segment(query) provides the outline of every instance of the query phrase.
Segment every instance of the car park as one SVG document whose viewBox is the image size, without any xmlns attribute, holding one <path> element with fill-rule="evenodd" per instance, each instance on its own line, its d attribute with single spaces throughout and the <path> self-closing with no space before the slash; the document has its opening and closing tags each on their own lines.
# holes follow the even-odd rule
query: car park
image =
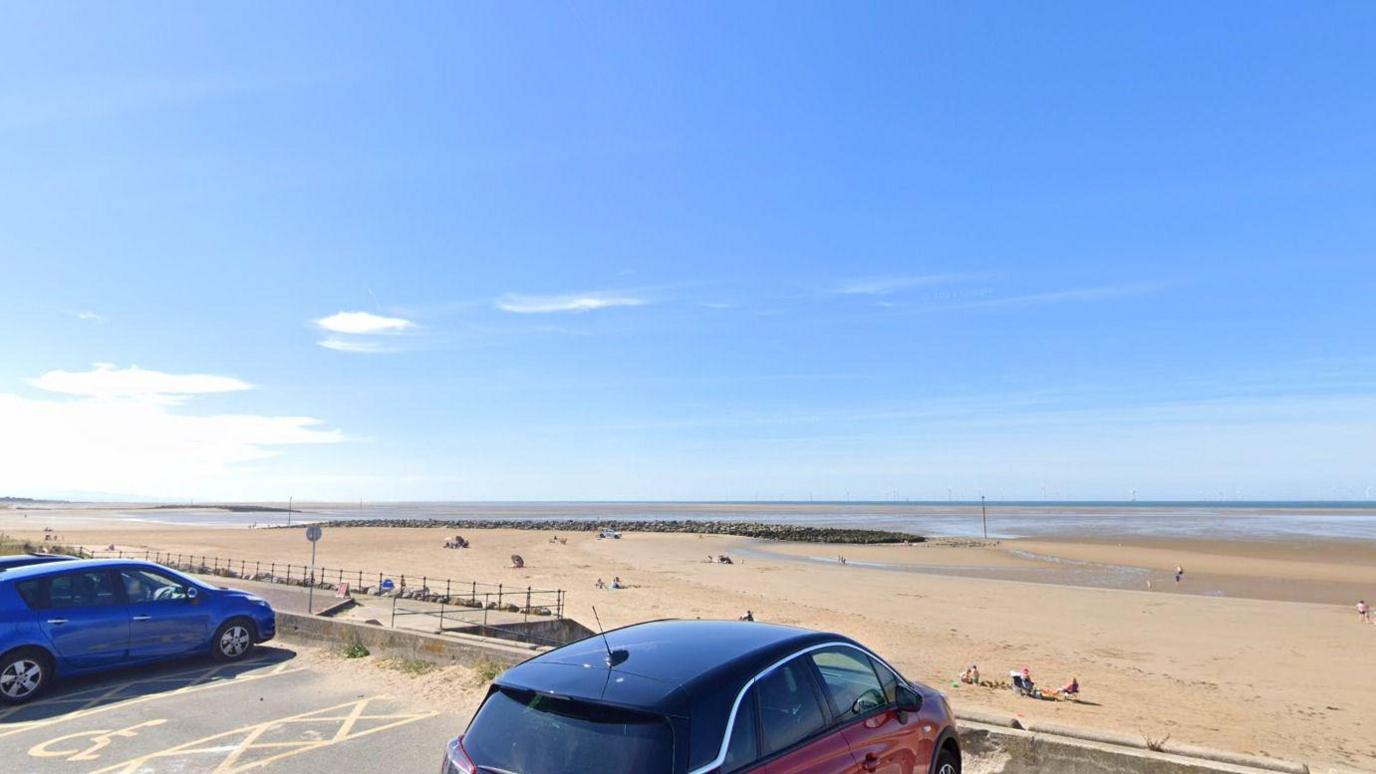
<svg viewBox="0 0 1376 774">
<path fill-rule="evenodd" d="M 131 560 L 100 559 L 45 562 L 0 572 L 0 702 L 21 703 L 36 697 L 56 678 L 201 654 L 223 661 L 236 661 L 248 654 L 254 645 L 275 636 L 275 614 L 267 601 L 243 591 L 215 587 L 155 563 Z"/>
<path fill-rule="evenodd" d="M 840 635 L 759 623 L 716 621 L 656 621 L 613 630 L 534 657 L 498 676 L 464 734 L 448 742 L 441 764 L 442 774 L 634 771 L 673 774 L 734 774 L 738 772 L 884 772 L 888 774 L 959 774 L 961 755 L 953 716 L 943 694 L 904 679 L 893 667 L 861 644 Z"/>
</svg>

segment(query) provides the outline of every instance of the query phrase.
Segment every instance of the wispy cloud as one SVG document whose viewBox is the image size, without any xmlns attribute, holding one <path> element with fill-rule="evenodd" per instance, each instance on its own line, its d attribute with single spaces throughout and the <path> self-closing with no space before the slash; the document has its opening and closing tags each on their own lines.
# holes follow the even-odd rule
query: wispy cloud
<svg viewBox="0 0 1376 774">
<path fill-rule="evenodd" d="M 580 313 L 609 308 L 642 306 L 649 303 L 646 299 L 628 294 L 605 292 L 594 292 L 581 294 L 540 296 L 536 295 L 508 294 L 502 296 L 495 301 L 496 308 L 509 313 L 525 314 Z"/>
<path fill-rule="evenodd" d="M 122 370 L 109 363 L 96 363 L 91 370 L 82 372 L 50 371 L 27 382 L 38 389 L 65 395 L 105 399 L 134 399 L 166 404 L 179 404 L 191 396 L 248 390 L 253 389 L 253 385 L 233 377 L 204 374 L 175 374 L 142 369 L 135 365 Z"/>
<path fill-rule="evenodd" d="M 101 323 L 105 322 L 106 318 L 100 314 L 90 310 L 75 310 L 67 313 L 78 320 L 90 322 Z"/>
<path fill-rule="evenodd" d="M 383 316 L 363 311 L 342 311 L 313 321 L 316 327 L 332 334 L 318 341 L 319 346 L 339 352 L 374 354 L 390 353 L 400 351 L 391 341 L 396 336 L 413 332 L 419 327 L 409 319 Z"/>
<path fill-rule="evenodd" d="M 180 374 L 100 364 L 88 372 L 50 371 L 28 382 L 52 394 L 34 398 L 0 392 L 0 427 L 23 443 L 0 444 L 0 491 L 67 491 L 75 489 L 119 493 L 186 493 L 228 477 L 243 464 L 278 456 L 284 446 L 337 443 L 346 440 L 341 431 L 325 428 L 320 420 L 309 417 L 244 414 L 193 415 L 177 410 L 184 401 L 201 395 L 248 390 L 253 386 L 234 377 L 205 374 Z"/>
<path fill-rule="evenodd" d="M 982 299 L 943 307 L 947 309 L 964 308 L 1015 308 L 1077 302 L 1090 302 L 1151 293 L 1161 291 L 1166 286 L 1160 283 L 1132 283 L 1130 284 L 1106 285 Z"/>
<path fill-rule="evenodd" d="M 397 333 L 416 328 L 415 324 L 409 320 L 397 317 L 387 317 L 360 311 L 341 311 L 334 314 L 314 321 L 319 328 L 333 333 L 350 334 L 374 334 Z"/>
<path fill-rule="evenodd" d="M 371 339 L 359 338 L 347 338 L 335 336 L 331 336 L 317 342 L 319 346 L 336 351 L 355 353 L 382 354 L 398 351 L 383 342 Z"/>
<path fill-rule="evenodd" d="M 945 273 L 941 274 L 890 276 L 875 276 L 850 279 L 834 287 L 831 292 L 840 295 L 856 295 L 883 296 L 918 288 L 975 281 L 988 278 L 990 273 Z"/>
</svg>

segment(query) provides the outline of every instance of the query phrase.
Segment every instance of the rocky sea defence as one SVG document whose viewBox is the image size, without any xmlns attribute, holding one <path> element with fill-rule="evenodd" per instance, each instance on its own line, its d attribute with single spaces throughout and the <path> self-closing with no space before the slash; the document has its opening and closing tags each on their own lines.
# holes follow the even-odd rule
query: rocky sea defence
<svg viewBox="0 0 1376 774">
<path fill-rule="evenodd" d="M 848 544 L 876 544 L 919 543 L 925 540 L 923 536 L 891 531 L 769 523 L 713 520 L 635 520 L 545 519 L 452 520 L 390 518 L 328 521 L 321 525 L 331 528 L 379 527 L 398 528 L 490 529 L 534 530 L 556 532 L 599 532 L 606 530 L 617 532 L 713 534 L 794 542 Z"/>
</svg>

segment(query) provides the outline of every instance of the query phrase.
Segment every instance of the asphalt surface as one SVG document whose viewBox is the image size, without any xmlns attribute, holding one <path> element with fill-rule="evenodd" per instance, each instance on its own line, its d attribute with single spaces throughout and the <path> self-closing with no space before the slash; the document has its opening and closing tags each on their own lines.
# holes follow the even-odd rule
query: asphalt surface
<svg viewBox="0 0 1376 774">
<path fill-rule="evenodd" d="M 434 772 L 438 767 L 444 742 L 458 731 L 455 718 L 396 696 L 386 696 L 308 666 L 289 648 L 265 646 L 257 648 L 244 663 L 225 666 L 207 659 L 192 659 L 155 667 L 124 670 L 61 682 L 37 701 L 18 707 L 0 707 L 0 769 L 7 773 L 48 772 L 143 774 L 167 772 Z"/>
</svg>

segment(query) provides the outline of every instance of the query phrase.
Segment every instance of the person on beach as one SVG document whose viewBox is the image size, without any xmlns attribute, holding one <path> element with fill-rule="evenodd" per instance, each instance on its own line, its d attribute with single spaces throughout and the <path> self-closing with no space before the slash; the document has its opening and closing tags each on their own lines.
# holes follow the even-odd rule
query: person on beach
<svg viewBox="0 0 1376 774">
<path fill-rule="evenodd" d="M 741 616 L 739 620 L 752 622 L 755 620 L 753 616 L 753 611 L 747 610 L 745 614 Z"/>
<path fill-rule="evenodd" d="M 613 580 L 610 587 L 613 589 L 622 589 L 626 588 L 626 587 L 618 576 L 614 576 Z"/>
<path fill-rule="evenodd" d="M 603 590 L 607 587 L 603 579 L 599 577 L 594 585 L 598 589 Z"/>
<path fill-rule="evenodd" d="M 839 554 L 838 559 L 839 564 L 844 565 L 848 562 L 847 561 L 844 555 L 840 555 Z"/>
<path fill-rule="evenodd" d="M 966 669 L 961 672 L 959 676 L 959 681 L 967 684 L 978 685 L 980 681 L 979 673 L 977 665 L 972 664 Z"/>
<path fill-rule="evenodd" d="M 1181 582 L 1183 574 L 1183 568 L 1178 565 L 1175 569 L 1175 574 L 1174 579 L 1177 584 Z"/>
<path fill-rule="evenodd" d="M 1066 698 L 1078 698 L 1079 686 L 1077 677 L 1072 677 L 1072 681 L 1061 689 L 1060 693 Z"/>
<path fill-rule="evenodd" d="M 1359 600 L 1356 606 L 1359 616 L 1359 620 L 1363 623 L 1371 623 L 1370 609 L 1364 600 Z"/>
</svg>

